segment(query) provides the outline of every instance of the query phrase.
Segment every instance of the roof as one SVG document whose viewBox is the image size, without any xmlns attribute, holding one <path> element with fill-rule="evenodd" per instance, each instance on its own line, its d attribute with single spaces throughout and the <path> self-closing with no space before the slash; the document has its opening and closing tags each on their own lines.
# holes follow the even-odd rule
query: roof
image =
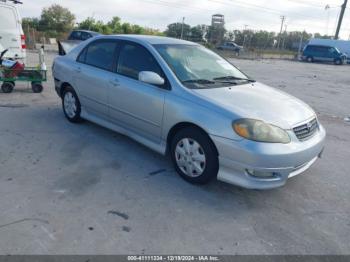
<svg viewBox="0 0 350 262">
<path fill-rule="evenodd" d="M 76 30 L 72 30 L 72 32 L 76 32 L 76 31 L 89 33 L 95 36 L 98 35 L 102 35 L 100 33 L 93 31 L 88 30 L 74 29 Z"/>
<path fill-rule="evenodd" d="M 192 42 L 174 38 L 158 36 L 146 35 L 139 35 L 125 34 L 123 35 L 110 35 L 107 37 L 114 37 L 118 39 L 128 40 L 133 41 L 145 42 L 152 45 L 157 44 L 178 44 L 193 45 L 197 45 L 197 44 Z"/>
</svg>

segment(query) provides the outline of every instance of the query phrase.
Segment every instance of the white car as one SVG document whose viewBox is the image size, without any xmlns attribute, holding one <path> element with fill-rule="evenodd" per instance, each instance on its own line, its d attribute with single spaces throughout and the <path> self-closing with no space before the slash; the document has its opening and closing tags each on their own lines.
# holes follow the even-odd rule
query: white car
<svg viewBox="0 0 350 262">
<path fill-rule="evenodd" d="M 13 1 L 0 0 L 0 52 L 6 49 L 8 49 L 4 58 L 9 59 L 19 59 L 24 60 L 26 57 L 26 53 L 25 36 L 22 28 L 20 15 L 16 6 L 17 1 Z"/>
</svg>

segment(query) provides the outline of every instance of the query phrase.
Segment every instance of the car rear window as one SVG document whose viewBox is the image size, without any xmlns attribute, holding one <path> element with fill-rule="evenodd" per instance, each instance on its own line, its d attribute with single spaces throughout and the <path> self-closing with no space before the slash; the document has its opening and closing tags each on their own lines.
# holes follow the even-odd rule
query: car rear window
<svg viewBox="0 0 350 262">
<path fill-rule="evenodd" d="M 16 29 L 17 27 L 17 21 L 15 13 L 13 8 L 2 6 L 0 6 L 0 30 L 7 30 Z"/>
</svg>

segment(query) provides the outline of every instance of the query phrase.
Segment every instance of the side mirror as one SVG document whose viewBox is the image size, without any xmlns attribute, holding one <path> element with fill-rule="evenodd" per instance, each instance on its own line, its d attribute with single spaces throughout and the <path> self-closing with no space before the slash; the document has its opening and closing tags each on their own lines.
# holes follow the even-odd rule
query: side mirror
<svg viewBox="0 0 350 262">
<path fill-rule="evenodd" d="M 160 76 L 156 73 L 151 71 L 141 71 L 138 77 L 139 81 L 150 84 L 155 85 L 163 85 L 165 82 L 165 80 Z"/>
</svg>

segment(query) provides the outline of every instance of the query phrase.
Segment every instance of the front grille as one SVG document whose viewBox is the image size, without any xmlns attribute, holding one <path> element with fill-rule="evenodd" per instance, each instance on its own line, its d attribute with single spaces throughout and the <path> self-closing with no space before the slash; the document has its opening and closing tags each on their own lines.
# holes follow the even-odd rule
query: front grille
<svg viewBox="0 0 350 262">
<path fill-rule="evenodd" d="M 298 126 L 292 129 L 299 140 L 305 140 L 309 138 L 313 135 L 315 134 L 315 133 L 318 129 L 318 123 L 316 118 L 315 118 L 309 122 L 299 126 Z"/>
</svg>

